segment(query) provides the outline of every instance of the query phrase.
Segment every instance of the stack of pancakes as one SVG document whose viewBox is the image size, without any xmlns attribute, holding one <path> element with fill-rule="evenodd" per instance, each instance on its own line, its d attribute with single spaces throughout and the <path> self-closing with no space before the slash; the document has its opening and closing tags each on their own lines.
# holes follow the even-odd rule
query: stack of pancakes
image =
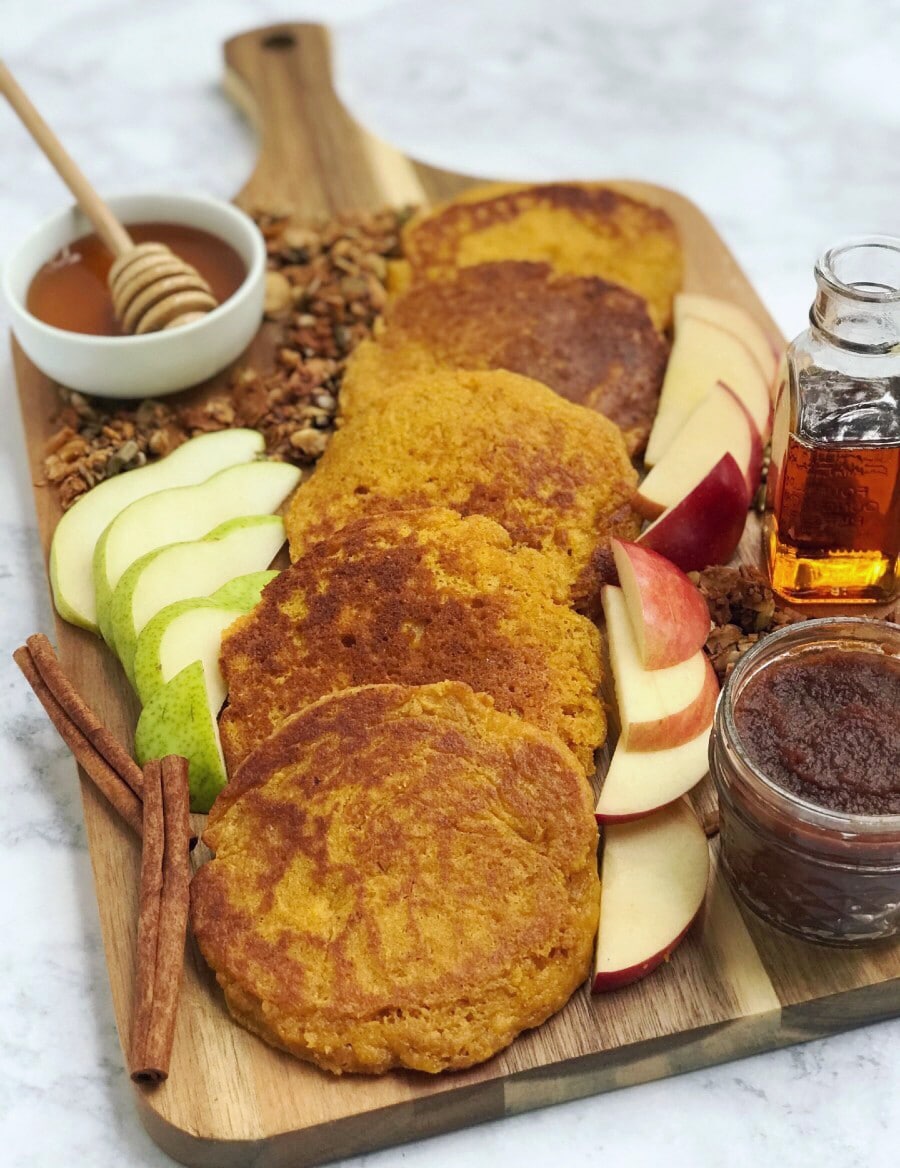
<svg viewBox="0 0 900 1168">
<path fill-rule="evenodd" d="M 220 725 L 231 781 L 212 810 L 205 838 L 217 855 L 195 878 L 192 907 L 195 933 L 237 1019 L 269 1041 L 331 1071 L 380 1072 L 398 1065 L 433 1072 L 480 1062 L 559 1009 L 586 976 L 600 905 L 590 775 L 605 733 L 598 631 L 593 623 L 612 533 L 633 538 L 639 526 L 629 504 L 637 479 L 629 457 L 649 432 L 668 349 L 658 329 L 668 323 L 682 268 L 675 230 L 664 213 L 601 186 L 487 187 L 415 217 L 404 230 L 404 261 L 391 276 L 394 294 L 379 337 L 357 349 L 348 367 L 341 402 L 342 422 L 312 478 L 297 491 L 286 518 L 293 564 L 265 589 L 260 605 L 226 632 L 220 661 L 230 694 Z"/>
</svg>

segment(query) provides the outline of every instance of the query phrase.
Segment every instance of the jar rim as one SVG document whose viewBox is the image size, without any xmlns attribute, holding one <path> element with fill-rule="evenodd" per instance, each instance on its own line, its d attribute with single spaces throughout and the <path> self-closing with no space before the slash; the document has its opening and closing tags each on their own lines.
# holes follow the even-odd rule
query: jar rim
<svg viewBox="0 0 900 1168">
<path fill-rule="evenodd" d="M 734 716 L 735 693 L 762 656 L 775 648 L 774 660 L 780 656 L 776 649 L 786 643 L 801 650 L 831 643 L 838 647 L 843 643 L 854 641 L 854 632 L 864 629 L 882 634 L 896 641 L 900 652 L 900 625 L 887 621 L 861 617 L 830 616 L 794 623 L 764 637 L 742 656 L 727 679 L 717 700 L 716 725 L 724 729 L 725 745 L 734 752 L 741 765 L 758 785 L 811 825 L 849 835 L 889 834 L 900 833 L 900 813 L 884 814 L 860 814 L 837 811 L 802 798 L 774 782 L 754 764 L 744 748 Z M 855 643 L 862 647 L 868 640 L 872 646 L 868 651 L 876 652 L 873 638 L 857 638 Z M 838 632 L 839 628 L 845 628 L 843 635 Z"/>
<path fill-rule="evenodd" d="M 850 237 L 823 252 L 815 264 L 815 276 L 830 289 L 844 297 L 861 303 L 878 304 L 890 304 L 900 302 L 900 277 L 895 286 L 882 285 L 875 283 L 848 283 L 837 275 L 836 266 L 845 255 L 860 248 L 874 248 L 897 253 L 898 272 L 900 276 L 900 237 L 883 234 L 873 234 Z"/>
</svg>

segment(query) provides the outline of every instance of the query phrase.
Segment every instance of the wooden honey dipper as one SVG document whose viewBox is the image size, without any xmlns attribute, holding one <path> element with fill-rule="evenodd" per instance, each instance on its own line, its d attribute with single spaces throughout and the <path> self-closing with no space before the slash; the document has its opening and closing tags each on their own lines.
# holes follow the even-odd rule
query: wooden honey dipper
<svg viewBox="0 0 900 1168">
<path fill-rule="evenodd" d="M 115 259 L 107 277 L 116 318 L 126 333 L 142 334 L 180 326 L 201 318 L 218 305 L 209 285 L 194 267 L 183 260 L 162 243 L 148 242 L 136 245 L 127 231 L 89 182 L 36 109 L 4 63 L 0 60 L 0 89 L 35 141 L 73 194 L 79 206 Z"/>
</svg>

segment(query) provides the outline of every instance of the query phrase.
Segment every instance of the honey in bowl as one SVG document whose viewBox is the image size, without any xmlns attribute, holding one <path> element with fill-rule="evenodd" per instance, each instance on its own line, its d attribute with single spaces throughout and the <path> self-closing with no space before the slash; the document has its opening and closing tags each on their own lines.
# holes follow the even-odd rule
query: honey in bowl
<svg viewBox="0 0 900 1168">
<path fill-rule="evenodd" d="M 102 336 L 125 336 L 116 318 L 106 278 L 114 258 L 95 233 L 91 233 L 74 241 L 39 269 L 28 289 L 26 307 L 31 314 L 47 324 L 67 331 Z M 135 243 L 153 241 L 165 244 L 179 257 L 195 267 L 208 283 L 217 302 L 221 305 L 239 288 L 246 274 L 245 266 L 235 249 L 215 235 L 200 229 L 171 223 L 128 224 L 128 231 Z"/>
</svg>

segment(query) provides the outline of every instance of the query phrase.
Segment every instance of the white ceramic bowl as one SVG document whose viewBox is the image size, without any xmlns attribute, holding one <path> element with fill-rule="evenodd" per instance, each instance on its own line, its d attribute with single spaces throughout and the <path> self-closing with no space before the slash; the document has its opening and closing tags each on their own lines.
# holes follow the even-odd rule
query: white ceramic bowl
<svg viewBox="0 0 900 1168">
<path fill-rule="evenodd" d="M 140 398 L 169 394 L 196 384 L 214 375 L 235 359 L 252 340 L 262 318 L 265 287 L 266 252 L 263 237 L 251 219 L 231 204 L 202 195 L 147 194 L 110 197 L 109 204 L 125 224 L 144 221 L 169 222 L 204 229 L 234 247 L 246 266 L 246 276 L 235 294 L 201 320 L 173 330 L 140 336 L 106 337 L 69 332 L 46 324 L 29 313 L 25 306 L 28 287 L 37 270 L 64 246 L 93 229 L 75 206 L 54 216 L 35 229 L 7 260 L 2 273 L 2 289 L 12 317 L 12 329 L 19 343 L 34 364 L 51 379 L 85 393 L 115 398 Z"/>
</svg>

